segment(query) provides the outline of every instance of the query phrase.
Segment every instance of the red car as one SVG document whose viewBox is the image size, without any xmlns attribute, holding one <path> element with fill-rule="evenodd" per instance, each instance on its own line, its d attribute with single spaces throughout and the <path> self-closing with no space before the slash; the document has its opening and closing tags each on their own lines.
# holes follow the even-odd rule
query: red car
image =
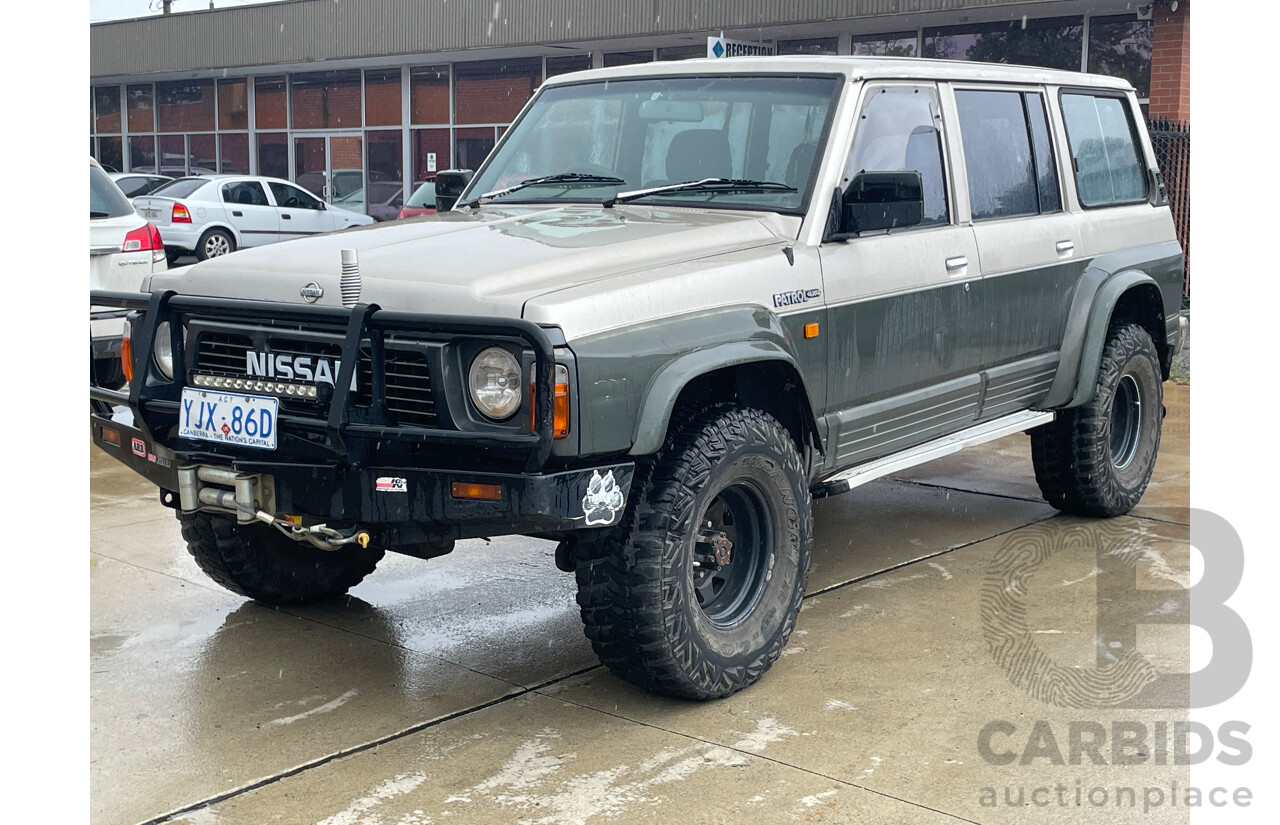
<svg viewBox="0 0 1280 825">
<path fill-rule="evenodd" d="M 401 219 L 436 213 L 436 194 L 434 181 L 429 181 L 420 184 L 400 211 L 397 218 Z"/>
</svg>

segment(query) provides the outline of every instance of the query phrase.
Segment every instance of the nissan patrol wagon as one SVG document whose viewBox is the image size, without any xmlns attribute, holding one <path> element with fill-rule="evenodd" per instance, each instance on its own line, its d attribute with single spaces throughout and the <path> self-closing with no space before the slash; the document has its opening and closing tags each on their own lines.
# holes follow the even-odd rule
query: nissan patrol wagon
<svg viewBox="0 0 1280 825">
<path fill-rule="evenodd" d="M 1065 513 L 1105 517 L 1127 512 L 1145 492 L 1161 440 L 1162 382 L 1186 333 L 1179 315 L 1184 267 L 1164 186 L 1132 87 L 1121 79 L 1033 68 L 913 59 L 769 57 L 648 64 L 563 75 L 545 82 L 454 202 L 435 215 L 240 252 L 152 278 L 142 294 L 95 293 L 92 304 L 130 310 L 125 392 L 93 387 L 92 441 L 158 486 L 201 569 L 229 590 L 269 604 L 301 603 L 340 595 L 370 573 L 387 550 L 426 559 L 450 552 L 456 540 L 518 533 L 558 542 L 556 564 L 576 576 L 585 631 L 604 665 L 649 690 L 698 699 L 726 696 L 760 679 L 789 640 L 806 586 L 813 535 L 811 500 L 1004 434 L 1029 430 L 1037 481 L 1047 501 Z"/>
</svg>

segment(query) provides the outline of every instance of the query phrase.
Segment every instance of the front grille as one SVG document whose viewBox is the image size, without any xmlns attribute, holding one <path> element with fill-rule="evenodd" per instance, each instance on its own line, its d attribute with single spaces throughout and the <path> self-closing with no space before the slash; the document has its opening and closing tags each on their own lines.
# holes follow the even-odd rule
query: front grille
<svg viewBox="0 0 1280 825">
<path fill-rule="evenodd" d="M 327 359 L 334 364 L 340 359 L 342 347 L 338 341 L 309 340 L 280 336 L 266 331 L 247 333 L 203 330 L 199 332 L 194 368 L 196 372 L 215 375 L 241 377 L 248 375 L 248 353 L 252 351 Z M 430 363 L 425 352 L 411 343 L 389 339 L 384 346 L 384 368 L 387 406 L 394 423 L 408 426 L 435 427 L 438 421 L 432 391 Z M 373 404 L 374 370 L 370 347 L 364 344 L 356 372 L 356 390 L 352 395 L 356 407 L 370 408 Z M 282 409 L 293 414 L 317 418 L 325 417 L 320 401 L 281 397 Z M 282 381 L 299 381 L 303 379 L 277 376 Z"/>
</svg>

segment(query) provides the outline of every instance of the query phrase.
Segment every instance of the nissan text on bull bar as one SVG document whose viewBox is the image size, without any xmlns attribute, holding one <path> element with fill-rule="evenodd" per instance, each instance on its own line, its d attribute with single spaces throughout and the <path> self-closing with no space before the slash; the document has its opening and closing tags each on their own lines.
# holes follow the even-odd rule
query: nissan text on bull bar
<svg viewBox="0 0 1280 825">
<path fill-rule="evenodd" d="M 1064 513 L 1106 517 L 1128 512 L 1146 490 L 1160 442 L 1163 382 L 1187 332 L 1180 308 L 1184 258 L 1133 89 L 1123 80 L 1043 69 L 910 59 L 750 57 L 621 67 L 560 76 L 543 84 L 447 212 L 237 252 L 150 279 L 140 294 L 94 292 L 92 305 L 129 314 L 122 358 L 127 388 L 92 387 L 92 441 L 158 486 L 200 568 L 227 589 L 272 605 L 332 598 L 359 583 L 388 551 L 428 559 L 450 552 L 459 539 L 517 534 L 557 541 L 556 566 L 575 575 L 586 636 L 611 671 L 649 690 L 697 700 L 725 696 L 756 682 L 778 657 L 796 624 L 813 544 L 812 500 L 1003 435 L 1026 431 L 1043 496 Z"/>
</svg>

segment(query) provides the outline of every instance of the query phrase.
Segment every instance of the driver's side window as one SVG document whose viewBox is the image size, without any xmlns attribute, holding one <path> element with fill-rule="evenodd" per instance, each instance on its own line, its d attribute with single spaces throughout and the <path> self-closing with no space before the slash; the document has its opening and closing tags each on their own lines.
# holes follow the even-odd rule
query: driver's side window
<svg viewBox="0 0 1280 825">
<path fill-rule="evenodd" d="M 921 174 L 923 201 L 923 226 L 949 223 L 948 200 L 944 173 L 940 110 L 936 89 L 931 85 L 881 85 L 869 87 L 856 130 L 854 142 L 841 185 L 846 188 L 857 174 L 864 172 L 892 172 L 915 171 Z"/>
<path fill-rule="evenodd" d="M 319 210 L 323 208 L 322 202 L 309 193 L 297 187 L 283 183 L 271 182 L 270 184 L 277 206 L 287 208 L 297 208 Z"/>
</svg>

